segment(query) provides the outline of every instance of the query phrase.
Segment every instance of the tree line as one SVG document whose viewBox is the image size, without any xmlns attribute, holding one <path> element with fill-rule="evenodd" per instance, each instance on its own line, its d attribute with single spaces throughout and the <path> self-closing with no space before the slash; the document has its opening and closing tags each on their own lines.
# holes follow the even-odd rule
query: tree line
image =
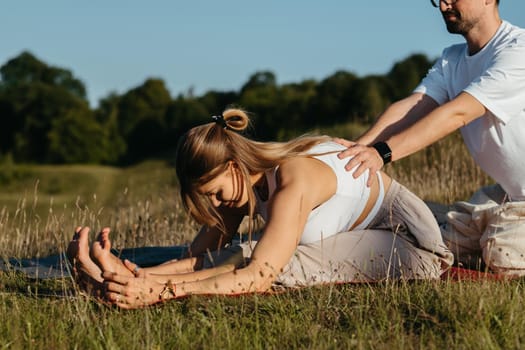
<svg viewBox="0 0 525 350">
<path fill-rule="evenodd" d="M 0 132 L 0 156 L 7 156 L 17 162 L 57 164 L 86 163 L 120 165 L 133 163 L 147 158 L 172 154 L 180 135 L 192 126 L 209 121 L 211 115 L 218 114 L 228 105 L 240 106 L 252 114 L 256 130 L 252 136 L 260 140 L 279 140 L 320 127 L 353 121 L 368 124 L 390 103 L 410 93 L 429 68 L 433 62 L 423 54 L 414 54 L 395 64 L 387 74 L 360 77 L 351 72 L 340 70 L 320 81 L 306 80 L 296 83 L 278 84 L 275 74 L 270 71 L 256 71 L 238 91 L 209 91 L 198 97 L 190 93 L 172 97 L 162 79 L 152 78 L 122 94 L 112 93 L 100 100 L 96 108 L 89 107 L 84 84 L 69 70 L 47 64 L 26 50 L 0 67 L 0 114 L 2 121 Z"/>
</svg>

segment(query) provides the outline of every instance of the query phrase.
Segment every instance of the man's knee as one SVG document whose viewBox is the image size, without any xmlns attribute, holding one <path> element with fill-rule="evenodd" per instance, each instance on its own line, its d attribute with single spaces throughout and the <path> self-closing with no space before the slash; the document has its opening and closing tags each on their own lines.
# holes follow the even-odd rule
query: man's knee
<svg viewBox="0 0 525 350">
<path fill-rule="evenodd" d="M 483 260 L 487 267 L 493 272 L 512 275 L 525 275 L 525 246 L 522 244 L 510 244 L 510 242 L 502 241 L 494 238 L 490 238 L 486 242 L 482 249 Z"/>
</svg>

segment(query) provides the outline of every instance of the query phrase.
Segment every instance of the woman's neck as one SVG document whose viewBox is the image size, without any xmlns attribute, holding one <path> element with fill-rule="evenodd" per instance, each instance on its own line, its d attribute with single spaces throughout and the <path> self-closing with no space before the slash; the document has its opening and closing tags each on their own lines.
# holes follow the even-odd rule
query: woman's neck
<svg viewBox="0 0 525 350">
<path fill-rule="evenodd" d="M 250 180 L 251 180 L 253 190 L 256 192 L 260 199 L 264 201 L 268 200 L 269 192 L 268 187 L 268 183 L 266 178 L 265 173 L 259 173 L 252 175 Z"/>
</svg>

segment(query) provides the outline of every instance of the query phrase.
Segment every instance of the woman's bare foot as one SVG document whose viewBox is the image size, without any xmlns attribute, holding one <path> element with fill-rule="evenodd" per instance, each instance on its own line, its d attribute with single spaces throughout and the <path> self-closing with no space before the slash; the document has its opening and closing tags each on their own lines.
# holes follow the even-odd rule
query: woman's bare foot
<svg viewBox="0 0 525 350">
<path fill-rule="evenodd" d="M 118 257 L 111 253 L 111 242 L 109 238 L 110 228 L 104 228 L 99 234 L 95 242 L 93 242 L 91 252 L 91 256 L 92 258 L 100 268 L 103 272 L 112 272 L 120 275 L 134 277 L 134 273 L 127 268 L 122 261 Z"/>
<path fill-rule="evenodd" d="M 74 235 L 68 246 L 66 253 L 68 259 L 72 266 L 72 272 L 76 282 L 78 283 L 81 289 L 92 295 L 100 296 L 102 292 L 103 286 L 102 270 L 96 265 L 90 257 L 89 248 L 89 227 L 77 227 Z"/>
</svg>

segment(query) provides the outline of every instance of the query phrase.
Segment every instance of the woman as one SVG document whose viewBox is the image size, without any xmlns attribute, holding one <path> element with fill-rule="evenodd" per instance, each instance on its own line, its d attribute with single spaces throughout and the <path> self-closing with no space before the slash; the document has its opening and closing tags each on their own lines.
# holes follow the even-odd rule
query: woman
<svg viewBox="0 0 525 350">
<path fill-rule="evenodd" d="M 182 137 L 177 151 L 176 168 L 182 200 L 191 216 L 203 226 L 190 247 L 189 258 L 143 269 L 128 261 L 122 262 L 110 253 L 109 229 L 103 229 L 92 248 L 91 254 L 96 262 L 91 261 L 87 240 L 88 228 L 78 228 L 69 256 L 75 258 L 77 271 L 96 280 L 95 285 L 105 283 L 105 299 L 124 308 L 134 308 L 192 294 L 233 294 L 267 291 L 276 283 L 288 286 L 300 286 L 331 282 L 368 282 L 391 278 L 416 279 L 435 279 L 452 264 L 453 257 L 442 241 L 439 228 L 431 212 L 420 199 L 382 172 L 378 172 L 371 186 L 366 185 L 368 175 L 355 179 L 344 168 L 346 161 L 338 159 L 337 153 L 344 148 L 325 136 L 301 137 L 284 143 L 251 141 L 240 134 L 249 124 L 248 114 L 238 109 L 228 109 L 210 123 L 193 128 Z M 243 217 L 254 218 L 260 214 L 266 223 L 260 235 L 256 236 L 252 219 L 248 232 L 255 235 L 245 242 L 231 245 Z"/>
</svg>

